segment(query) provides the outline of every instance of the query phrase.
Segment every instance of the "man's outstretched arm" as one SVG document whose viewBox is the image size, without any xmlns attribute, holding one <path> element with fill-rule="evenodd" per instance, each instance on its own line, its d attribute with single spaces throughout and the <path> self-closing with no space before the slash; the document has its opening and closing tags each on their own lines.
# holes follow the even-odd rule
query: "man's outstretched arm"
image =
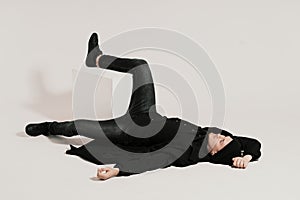
<svg viewBox="0 0 300 200">
<path fill-rule="evenodd" d="M 155 154 L 149 155 L 144 155 L 142 156 L 138 159 L 134 159 L 123 161 L 118 162 L 114 167 L 109 167 L 99 168 L 97 172 L 97 177 L 102 180 L 106 180 L 113 177 L 118 176 L 128 176 L 138 174 L 145 172 L 167 167 L 170 166 L 170 160 L 173 156 L 164 152 L 160 152 Z"/>
<path fill-rule="evenodd" d="M 106 180 L 113 177 L 118 176 L 128 176 L 136 174 L 140 174 L 138 173 L 129 172 L 123 171 L 119 171 L 121 170 L 117 167 L 102 167 L 97 170 L 97 177 L 101 180 Z"/>
<path fill-rule="evenodd" d="M 261 157 L 261 144 L 257 139 L 239 136 L 237 136 L 238 139 L 242 144 L 244 152 L 244 156 L 238 157 L 236 157 L 232 159 L 233 163 L 233 167 L 242 168 L 246 168 L 249 162 L 256 161 Z"/>
</svg>

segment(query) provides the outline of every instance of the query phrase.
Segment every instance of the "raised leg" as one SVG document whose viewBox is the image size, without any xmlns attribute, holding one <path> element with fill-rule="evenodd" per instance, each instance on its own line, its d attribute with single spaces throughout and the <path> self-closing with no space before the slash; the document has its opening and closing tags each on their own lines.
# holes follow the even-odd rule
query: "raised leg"
<svg viewBox="0 0 300 200">
<path fill-rule="evenodd" d="M 101 55 L 98 64 L 100 68 L 111 70 L 128 73 L 132 74 L 133 82 L 133 86 L 131 98 L 128 110 L 131 116 L 140 114 L 141 113 L 156 112 L 155 101 L 155 89 L 152 76 L 151 71 L 148 64 L 145 60 L 141 59 L 118 58 L 118 57 L 107 55 Z"/>
</svg>

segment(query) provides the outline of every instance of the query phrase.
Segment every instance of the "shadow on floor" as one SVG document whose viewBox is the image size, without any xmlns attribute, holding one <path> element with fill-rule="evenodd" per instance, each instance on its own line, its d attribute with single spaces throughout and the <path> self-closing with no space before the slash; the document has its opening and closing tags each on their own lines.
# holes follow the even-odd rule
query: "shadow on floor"
<svg viewBox="0 0 300 200">
<path fill-rule="evenodd" d="M 28 137 L 30 137 L 24 132 L 19 132 L 15 134 L 20 137 L 25 137 L 23 138 Z"/>
<path fill-rule="evenodd" d="M 32 86 L 31 90 L 34 95 L 33 102 L 23 104 L 23 106 L 33 111 L 43 115 L 51 119 L 60 120 L 58 121 L 70 119 L 72 118 L 72 91 L 68 91 L 61 93 L 55 93 L 49 90 L 46 86 L 44 82 L 44 77 L 41 71 L 36 70 L 31 73 L 33 77 L 29 77 L 32 83 L 28 84 Z"/>
</svg>

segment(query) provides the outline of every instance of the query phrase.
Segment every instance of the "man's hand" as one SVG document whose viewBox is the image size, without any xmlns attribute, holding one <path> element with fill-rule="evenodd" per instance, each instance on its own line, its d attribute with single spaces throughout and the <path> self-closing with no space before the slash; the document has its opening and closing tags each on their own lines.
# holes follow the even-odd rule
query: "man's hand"
<svg viewBox="0 0 300 200">
<path fill-rule="evenodd" d="M 235 157 L 231 160 L 233 161 L 233 166 L 239 168 L 243 168 L 245 169 L 248 165 L 248 164 L 252 158 L 252 156 L 250 155 L 246 155 L 243 157 Z"/>
<path fill-rule="evenodd" d="M 117 175 L 118 175 L 119 171 L 119 169 L 118 168 L 104 167 L 103 168 L 99 168 L 97 171 L 97 178 L 99 178 L 101 180 L 106 180 Z"/>
</svg>

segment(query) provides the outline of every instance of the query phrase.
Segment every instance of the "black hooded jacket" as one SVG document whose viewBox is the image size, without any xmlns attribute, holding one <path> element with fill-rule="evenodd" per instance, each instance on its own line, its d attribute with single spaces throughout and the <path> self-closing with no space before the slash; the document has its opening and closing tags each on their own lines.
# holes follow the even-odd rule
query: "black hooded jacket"
<svg viewBox="0 0 300 200">
<path fill-rule="evenodd" d="M 129 153 L 125 156 L 117 154 L 120 152 L 109 151 L 105 152 L 98 150 L 100 145 L 104 145 L 98 140 L 94 140 L 78 148 L 71 145 L 71 149 L 66 151 L 66 154 L 79 156 L 85 160 L 98 165 L 116 163 L 115 167 L 120 169 L 118 176 L 128 176 L 134 174 L 138 174 L 147 171 L 154 170 L 158 168 L 165 168 L 170 166 L 183 167 L 195 164 L 201 162 L 208 162 L 228 165 L 232 165 L 229 159 L 225 160 L 219 159 L 214 159 L 214 157 L 208 153 L 206 148 L 207 140 L 207 134 L 208 130 L 211 132 L 220 133 L 223 135 L 232 137 L 239 145 L 239 155 L 243 150 L 243 155 L 252 155 L 252 161 L 257 160 L 261 155 L 260 149 L 262 144 L 258 140 L 246 137 L 235 136 L 227 131 L 213 127 L 207 127 L 203 128 L 187 121 L 177 118 L 168 118 L 164 115 L 165 125 L 159 134 L 179 135 L 178 140 L 184 140 L 188 141 L 187 137 L 192 137 L 191 142 L 187 146 L 183 144 L 175 144 L 168 149 L 161 151 L 155 154 L 156 150 L 168 145 L 168 141 L 163 143 L 150 146 L 138 147 L 118 146 L 128 151 L 139 152 L 155 152 L 150 155 L 146 154 L 142 155 L 133 155 Z M 117 156 L 124 158 L 125 159 L 116 159 Z M 155 160 L 155 164 L 148 164 L 154 160 Z M 157 119 L 158 123 L 162 119 Z"/>
</svg>

